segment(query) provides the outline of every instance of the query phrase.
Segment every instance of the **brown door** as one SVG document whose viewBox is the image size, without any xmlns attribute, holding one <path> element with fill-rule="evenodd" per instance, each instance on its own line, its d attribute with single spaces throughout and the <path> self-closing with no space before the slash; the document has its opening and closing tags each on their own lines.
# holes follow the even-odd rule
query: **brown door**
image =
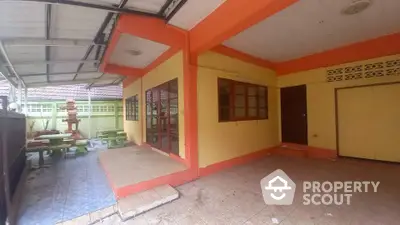
<svg viewBox="0 0 400 225">
<path fill-rule="evenodd" d="M 307 131 L 307 110 L 306 89 L 306 85 L 299 86 L 295 86 L 291 87 L 281 88 L 281 112 L 282 142 L 291 143 L 301 144 L 306 145 L 308 144 Z"/>
</svg>

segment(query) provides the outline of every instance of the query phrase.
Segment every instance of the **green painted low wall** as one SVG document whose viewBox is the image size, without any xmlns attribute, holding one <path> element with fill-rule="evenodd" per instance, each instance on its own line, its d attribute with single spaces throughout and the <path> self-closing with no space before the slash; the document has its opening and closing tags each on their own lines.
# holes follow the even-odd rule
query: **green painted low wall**
<svg viewBox="0 0 400 225">
<path fill-rule="evenodd" d="M 84 137 L 88 137 L 90 130 L 91 137 L 95 137 L 97 131 L 113 129 L 123 129 L 123 122 L 122 101 L 92 101 L 92 110 L 90 123 L 89 127 L 89 106 L 87 101 L 77 101 L 76 104 L 78 112 L 78 117 L 81 121 L 79 124 L 79 130 Z M 54 129 L 63 132 L 67 129 L 67 123 L 61 121 L 67 117 L 66 110 L 61 110 L 60 107 L 66 104 L 64 102 L 30 102 L 28 105 L 27 132 L 31 132 L 30 126 L 34 121 L 34 125 L 32 131 L 33 132 L 45 129 L 47 119 L 49 122 L 48 129 Z"/>
</svg>

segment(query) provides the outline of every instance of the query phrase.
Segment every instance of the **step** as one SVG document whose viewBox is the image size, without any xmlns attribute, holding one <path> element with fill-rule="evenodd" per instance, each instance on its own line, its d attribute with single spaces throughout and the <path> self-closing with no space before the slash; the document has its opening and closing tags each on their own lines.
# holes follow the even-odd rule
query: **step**
<svg viewBox="0 0 400 225">
<path fill-rule="evenodd" d="M 165 204 L 173 201 L 174 200 L 179 198 L 179 192 L 169 185 L 162 185 L 151 189 L 128 196 L 124 198 L 118 200 L 117 205 L 117 209 L 120 216 L 123 221 L 133 218 L 138 215 Z"/>
</svg>

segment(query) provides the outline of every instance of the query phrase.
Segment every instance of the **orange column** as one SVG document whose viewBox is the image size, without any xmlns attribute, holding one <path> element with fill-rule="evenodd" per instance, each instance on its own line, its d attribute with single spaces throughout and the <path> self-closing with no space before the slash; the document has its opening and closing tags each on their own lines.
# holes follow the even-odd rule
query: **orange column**
<svg viewBox="0 0 400 225">
<path fill-rule="evenodd" d="M 184 77 L 184 117 L 185 147 L 185 157 L 188 162 L 191 171 L 195 173 L 194 176 L 198 176 L 198 164 L 199 166 L 198 157 L 198 124 L 197 89 L 197 55 L 191 54 L 190 49 L 190 42 L 188 33 L 186 33 L 186 38 L 185 45 L 183 51 L 184 59 L 183 57 Z"/>
</svg>

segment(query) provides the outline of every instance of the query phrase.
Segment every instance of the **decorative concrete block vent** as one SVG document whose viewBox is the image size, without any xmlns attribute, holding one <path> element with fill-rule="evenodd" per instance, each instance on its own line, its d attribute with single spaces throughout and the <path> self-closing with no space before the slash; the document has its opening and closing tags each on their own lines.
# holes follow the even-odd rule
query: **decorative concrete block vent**
<svg viewBox="0 0 400 225">
<path fill-rule="evenodd" d="M 179 198 L 179 192 L 169 185 L 162 185 L 149 190 L 144 191 L 127 197 L 122 199 L 118 200 L 117 206 L 118 208 L 118 212 L 123 222 L 136 216 L 150 210 L 170 202 Z"/>
</svg>

